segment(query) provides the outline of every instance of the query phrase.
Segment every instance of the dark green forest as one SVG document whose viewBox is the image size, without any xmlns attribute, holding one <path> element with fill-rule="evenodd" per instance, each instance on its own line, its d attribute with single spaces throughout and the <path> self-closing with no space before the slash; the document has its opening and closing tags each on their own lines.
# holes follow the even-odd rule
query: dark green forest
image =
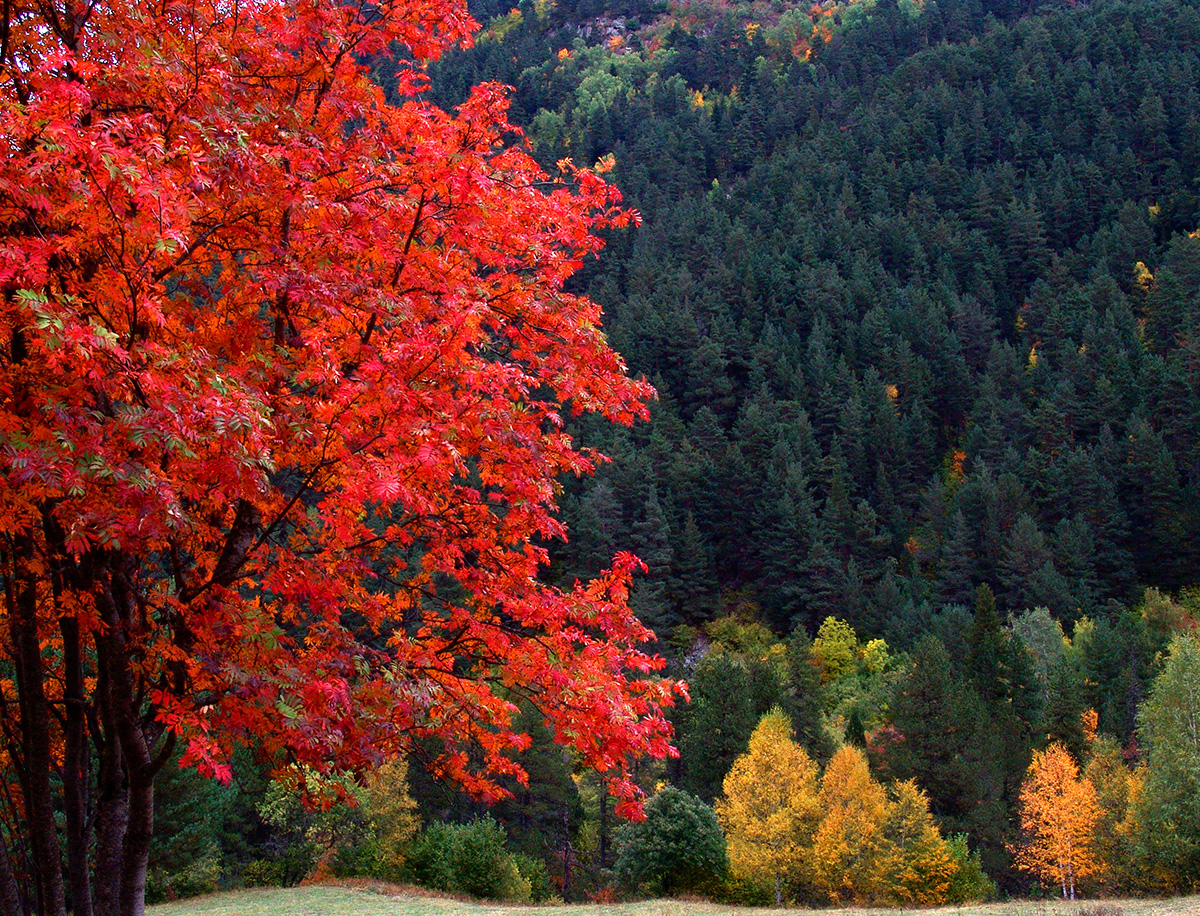
<svg viewBox="0 0 1200 916">
<path fill-rule="evenodd" d="M 604 307 L 609 341 L 659 391 L 648 421 L 629 429 L 579 423 L 574 435 L 611 458 L 592 479 L 566 481 L 562 504 L 571 539 L 552 545 L 551 578 L 564 585 L 596 575 L 624 548 L 647 563 L 632 602 L 657 635 L 671 675 L 690 681 L 692 702 L 674 711 L 679 758 L 645 770 L 646 790 L 669 783 L 710 804 L 763 714 L 782 707 L 806 751 L 823 764 L 846 742 L 864 750 L 877 778 L 917 781 L 943 834 L 956 837 L 1003 894 L 1039 893 L 1037 880 L 1014 866 L 1020 791 L 1034 752 L 1060 741 L 1092 775 L 1106 819 L 1096 832 L 1131 865 L 1093 878 L 1089 892 L 1165 892 L 1200 886 L 1200 828 L 1159 829 L 1181 811 L 1200 814 L 1200 795 L 1129 813 L 1115 772 L 1151 766 L 1144 793 L 1170 793 L 1155 776 L 1155 734 L 1146 699 L 1167 696 L 1170 648 L 1200 621 L 1200 223 L 1200 5 L 1192 0 L 1099 0 L 1095 3 L 863 0 L 848 5 L 637 0 L 481 1 L 471 9 L 484 27 L 474 46 L 431 65 L 431 98 L 448 108 L 484 79 L 512 85 L 512 113 L 544 165 L 614 156 L 613 179 L 642 220 L 639 228 L 615 233 L 575 282 Z M 624 881 L 621 829 L 594 777 L 580 777 L 531 718 L 530 786 L 489 810 L 409 767 L 408 786 L 424 821 L 474 825 L 478 837 L 421 834 L 407 875 L 451 887 L 445 851 L 471 842 L 505 848 L 526 896 L 602 897 Z M 296 840 L 288 847 L 252 796 L 224 803 L 242 829 L 236 844 L 213 833 L 214 861 L 249 862 L 271 835 L 276 863 L 293 854 L 299 877 L 332 845 L 298 807 L 284 819 Z M 178 866 L 164 839 L 157 871 L 166 887 Z M 727 883 L 719 894 L 752 901 L 760 891 Z M 800 879 L 791 899 L 822 899 Z"/>
</svg>

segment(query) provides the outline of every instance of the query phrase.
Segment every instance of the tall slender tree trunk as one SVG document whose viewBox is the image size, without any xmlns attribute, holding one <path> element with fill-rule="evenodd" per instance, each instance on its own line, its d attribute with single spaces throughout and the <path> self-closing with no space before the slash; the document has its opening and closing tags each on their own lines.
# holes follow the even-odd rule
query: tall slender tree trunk
<svg viewBox="0 0 1200 916">
<path fill-rule="evenodd" d="M 569 810 L 564 804 L 563 817 L 564 832 L 563 837 L 563 871 L 562 894 L 564 900 L 570 902 L 572 871 L 572 858 L 573 848 L 570 837 L 570 815 Z"/>
<path fill-rule="evenodd" d="M 17 579 L 9 582 L 6 594 L 21 719 L 21 732 L 25 771 L 23 784 L 39 907 L 42 916 L 66 916 L 65 893 L 50 779 L 52 765 L 50 717 L 43 676 L 43 662 L 37 626 L 37 596 L 34 584 L 21 578 L 18 559 Z"/>
<path fill-rule="evenodd" d="M 129 817 L 129 788 L 113 722 L 111 694 L 107 673 L 101 667 L 97 685 L 103 734 L 97 728 L 97 742 L 99 749 L 95 830 L 95 853 L 94 916 L 119 916 L 119 905 L 125 832 Z"/>
<path fill-rule="evenodd" d="M 145 916 L 145 893 L 150 845 L 153 828 L 153 777 L 139 774 L 136 780 L 131 780 L 129 796 L 129 818 L 125 840 L 124 858 L 121 879 L 120 916 Z"/>
<path fill-rule="evenodd" d="M 135 597 L 122 567 L 123 558 L 118 555 L 113 560 L 99 599 L 101 618 L 106 626 L 96 636 L 97 664 L 107 671 L 111 719 L 114 730 L 107 739 L 118 747 L 127 780 L 126 819 L 122 849 L 118 909 L 119 916 L 144 916 L 146 879 L 153 824 L 154 777 L 162 762 L 153 756 L 154 738 L 140 719 L 141 703 L 127 646 L 127 629 L 137 627 L 138 616 Z"/>
<path fill-rule="evenodd" d="M 78 619 L 64 616 L 59 620 L 63 639 L 65 720 L 63 782 L 68 872 L 73 916 L 92 916 L 92 895 L 88 854 L 87 794 L 88 784 L 84 683 Z"/>
<path fill-rule="evenodd" d="M 599 809 L 599 844 L 598 848 L 600 869 L 607 868 L 608 848 L 608 795 L 602 784 L 600 788 Z"/>
</svg>

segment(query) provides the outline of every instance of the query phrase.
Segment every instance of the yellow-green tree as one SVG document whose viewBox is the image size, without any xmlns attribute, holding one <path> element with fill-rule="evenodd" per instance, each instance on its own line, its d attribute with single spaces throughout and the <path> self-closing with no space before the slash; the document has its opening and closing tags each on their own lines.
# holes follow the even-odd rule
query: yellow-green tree
<svg viewBox="0 0 1200 916">
<path fill-rule="evenodd" d="M 839 749 L 827 766 L 822 778 L 818 800 L 823 815 L 814 836 L 812 859 L 813 883 L 835 901 L 850 900 L 873 901 L 881 897 L 883 889 L 880 867 L 885 842 L 884 829 L 888 813 L 888 800 L 884 788 L 871 777 L 865 755 L 857 748 L 847 745 Z"/>
<path fill-rule="evenodd" d="M 856 633 L 846 621 L 833 617 L 827 617 L 819 628 L 811 649 L 811 657 L 825 683 L 835 680 L 853 671 L 859 655 L 859 645 Z"/>
<path fill-rule="evenodd" d="M 818 775 L 816 766 L 801 746 L 795 742 L 790 724 L 783 712 L 776 707 L 762 718 L 751 737 L 748 750 L 735 761 L 723 784 L 724 797 L 717 802 L 716 810 L 727 837 L 729 862 L 735 877 L 752 880 L 773 879 L 777 904 L 782 904 L 783 881 L 802 872 L 818 820 Z"/>
<path fill-rule="evenodd" d="M 879 871 L 881 882 L 880 893 L 888 902 L 913 905 L 933 905 L 946 902 L 948 890 L 958 868 L 951 846 L 941 834 L 929 810 L 928 796 L 912 781 L 905 781 L 893 785 L 893 798 L 888 807 L 883 832 L 884 840 Z"/>
<path fill-rule="evenodd" d="M 1142 885 L 1142 863 L 1135 861 L 1133 803 L 1138 794 L 1143 773 L 1141 769 L 1132 770 L 1125 764 L 1120 747 L 1110 736 L 1098 735 L 1089 740 L 1089 757 L 1083 771 L 1085 777 L 1095 789 L 1099 817 L 1092 832 L 1094 852 L 1101 865 L 1091 884 L 1108 895 Z"/>
<path fill-rule="evenodd" d="M 1018 867 L 1032 872 L 1043 880 L 1060 884 L 1064 898 L 1075 899 L 1076 881 L 1099 872 L 1101 864 L 1095 848 L 1095 830 L 1101 815 L 1094 786 L 1086 779 L 1081 778 L 1077 764 L 1064 746 L 1056 742 L 1042 752 L 1035 752 L 1020 793 L 1020 817 L 1024 841 L 1013 849 Z"/>
<path fill-rule="evenodd" d="M 416 803 L 409 793 L 406 761 L 402 758 L 393 758 L 375 771 L 368 783 L 362 801 L 363 812 L 369 820 L 370 829 L 377 841 L 380 872 L 386 877 L 398 880 L 402 873 L 402 866 L 421 825 Z"/>
<path fill-rule="evenodd" d="M 1135 808 L 1140 865 L 1155 890 L 1175 893 L 1200 891 L 1200 635 L 1178 635 L 1172 642 L 1163 672 L 1157 677 L 1139 714 L 1139 738 L 1148 751 L 1145 776 Z"/>
</svg>

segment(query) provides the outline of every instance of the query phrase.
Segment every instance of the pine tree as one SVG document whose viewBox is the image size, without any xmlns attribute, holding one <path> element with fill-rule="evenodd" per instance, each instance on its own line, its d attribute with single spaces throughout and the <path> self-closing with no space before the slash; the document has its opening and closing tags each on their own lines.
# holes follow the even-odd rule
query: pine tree
<svg viewBox="0 0 1200 916">
<path fill-rule="evenodd" d="M 713 571 L 707 544 L 693 514 L 688 512 L 682 530 L 674 546 L 672 570 L 669 586 L 671 598 L 679 616 L 686 622 L 697 622 L 709 619 L 713 616 L 716 606 L 717 581 Z"/>
<path fill-rule="evenodd" d="M 754 725 L 752 694 L 745 666 L 726 650 L 715 648 L 701 661 L 689 679 L 692 703 L 680 712 L 679 746 L 684 767 L 683 788 L 709 802 L 719 794 L 723 780 L 736 758 L 745 751 Z"/>
<path fill-rule="evenodd" d="M 671 531 L 658 496 L 657 486 L 652 485 L 642 516 L 634 526 L 631 544 L 633 551 L 647 566 L 647 572 L 635 581 L 631 594 L 630 605 L 642 622 L 656 631 L 660 637 L 682 621 L 671 602 L 669 588 L 672 555 L 671 548 Z"/>
</svg>

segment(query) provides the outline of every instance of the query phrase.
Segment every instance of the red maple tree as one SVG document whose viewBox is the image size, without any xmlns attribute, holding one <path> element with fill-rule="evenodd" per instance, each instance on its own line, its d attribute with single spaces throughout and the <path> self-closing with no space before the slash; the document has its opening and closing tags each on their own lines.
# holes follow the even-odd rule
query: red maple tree
<svg viewBox="0 0 1200 916">
<path fill-rule="evenodd" d="M 634 558 L 622 554 L 600 579 L 565 592 L 539 582 L 546 540 L 565 535 L 554 513 L 559 475 L 589 473 L 597 457 L 579 450 L 563 429 L 563 413 L 595 412 L 623 424 L 643 415 L 649 386 L 630 380 L 600 330 L 599 307 L 563 287 L 584 258 L 600 249 L 597 231 L 632 219 L 597 172 L 563 164 L 559 177 L 543 174 L 506 120 L 504 89 L 481 85 L 452 116 L 420 100 L 425 78 L 420 63 L 398 63 L 398 105 L 369 80 L 364 62 L 398 46 L 409 60 L 430 60 L 475 28 L 460 0 L 155 0 L 10 0 L 0 12 L 0 563 L 5 662 L 0 701 L 6 778 L 0 848 L 0 911 L 87 914 L 141 913 L 156 774 L 181 741 L 186 763 L 223 778 L 232 745 L 250 741 L 275 762 L 360 770 L 429 736 L 444 742 L 436 770 L 484 796 L 498 792 L 491 776 L 521 772 L 512 755 L 528 741 L 512 727 L 514 701 L 528 697 L 587 764 L 605 773 L 628 814 L 640 799 L 626 768 L 635 755 L 670 753 L 662 708 L 681 687 L 656 678 L 657 660 L 638 648 L 649 636 L 626 605 Z M 64 829 L 54 825 L 60 790 Z"/>
</svg>

